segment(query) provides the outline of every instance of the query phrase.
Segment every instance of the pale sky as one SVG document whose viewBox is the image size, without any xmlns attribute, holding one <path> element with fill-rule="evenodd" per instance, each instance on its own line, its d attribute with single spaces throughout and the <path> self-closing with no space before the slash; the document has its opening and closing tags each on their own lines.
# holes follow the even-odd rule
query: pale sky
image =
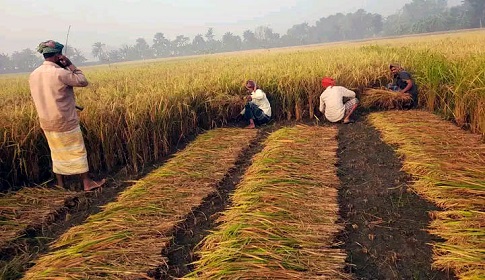
<svg viewBox="0 0 485 280">
<path fill-rule="evenodd" d="M 248 0 L 244 1 L 226 0 L 83 0 L 57 1 L 21 0 L 0 0 L 0 53 L 10 53 L 27 48 L 35 49 L 39 42 L 51 39 L 64 43 L 69 25 L 71 25 L 68 45 L 81 49 L 85 55 L 89 55 L 93 43 L 99 41 L 113 48 L 119 48 L 123 44 L 134 45 L 136 39 L 142 37 L 151 45 L 154 33 L 163 32 L 168 39 L 172 39 L 181 34 L 192 38 L 199 33 L 204 35 L 209 27 L 213 27 L 217 38 L 219 38 L 228 31 L 240 36 L 247 29 L 253 30 L 260 25 L 269 26 L 276 32 L 284 34 L 292 25 L 307 22 L 312 25 L 319 19 L 339 12 L 346 13 L 362 8 L 369 12 L 378 13 L 384 16 L 394 13 L 410 0 Z M 461 0 L 450 0 L 455 3 Z"/>
</svg>

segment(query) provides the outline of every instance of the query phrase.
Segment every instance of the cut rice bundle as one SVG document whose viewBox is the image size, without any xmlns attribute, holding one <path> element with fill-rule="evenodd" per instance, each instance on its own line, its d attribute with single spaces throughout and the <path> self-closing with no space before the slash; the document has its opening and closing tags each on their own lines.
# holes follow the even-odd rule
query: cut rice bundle
<svg viewBox="0 0 485 280">
<path fill-rule="evenodd" d="M 411 95 L 406 93 L 397 92 L 384 89 L 366 89 L 361 96 L 361 105 L 365 108 L 392 109 L 401 109 L 411 105 L 412 101 Z"/>
</svg>

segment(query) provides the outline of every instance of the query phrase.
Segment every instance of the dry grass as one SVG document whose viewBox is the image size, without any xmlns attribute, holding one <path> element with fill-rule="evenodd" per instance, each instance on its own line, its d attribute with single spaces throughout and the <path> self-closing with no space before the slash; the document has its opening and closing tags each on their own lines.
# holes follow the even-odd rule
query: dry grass
<svg viewBox="0 0 485 280">
<path fill-rule="evenodd" d="M 209 195 L 216 190 L 217 185 L 235 164 L 238 157 L 256 135 L 256 130 L 226 129 L 217 129 L 201 135 L 184 150 L 178 153 L 162 167 L 154 171 L 122 193 L 116 201 L 105 206 L 103 211 L 88 218 L 86 223 L 72 228 L 52 244 L 53 251 L 49 254 L 41 257 L 27 273 L 24 279 L 142 279 L 149 278 L 146 272 L 165 264 L 166 260 L 161 255 L 161 250 L 172 238 L 173 227 L 182 220 Z"/>
<path fill-rule="evenodd" d="M 346 254 L 340 250 L 332 248 L 336 235 L 342 227 L 336 223 L 338 214 L 337 193 L 339 182 L 336 172 L 336 129 L 332 127 L 318 127 L 298 126 L 293 128 L 283 128 L 270 135 L 266 141 L 264 150 L 256 156 L 233 195 L 233 206 L 220 217 L 221 225 L 205 239 L 198 253 L 202 258 L 196 262 L 196 270 L 184 279 L 348 279 L 343 270 Z"/>
<path fill-rule="evenodd" d="M 366 89 L 361 96 L 360 105 L 366 108 L 391 109 L 401 109 L 410 105 L 412 101 L 411 95 L 404 93 L 398 92 L 382 89 Z"/>
<path fill-rule="evenodd" d="M 65 206 L 65 202 L 80 195 L 78 193 L 59 188 L 38 188 L 24 188 L 18 192 L 0 195 L 0 248 L 2 248 L 7 244 L 12 241 L 23 236 L 26 230 L 32 228 L 38 228 L 48 224 L 54 220 L 57 212 L 62 210 Z"/>
<path fill-rule="evenodd" d="M 417 178 L 413 186 L 415 191 L 444 209 L 443 211 L 432 213 L 433 220 L 429 231 L 446 239 L 444 243 L 434 244 L 434 265 L 438 268 L 455 271 L 460 279 L 481 279 L 485 273 L 485 145 L 481 141 L 480 136 L 466 132 L 428 112 L 420 111 L 396 111 L 371 114 L 369 118 L 372 124 L 381 131 L 384 139 L 387 143 L 398 146 L 397 151 L 404 159 L 403 166 L 404 170 Z"/>
</svg>

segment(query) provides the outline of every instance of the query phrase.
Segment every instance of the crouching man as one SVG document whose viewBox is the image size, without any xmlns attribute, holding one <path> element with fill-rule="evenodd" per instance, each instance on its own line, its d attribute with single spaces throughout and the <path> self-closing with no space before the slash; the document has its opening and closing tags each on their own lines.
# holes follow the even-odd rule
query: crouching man
<svg viewBox="0 0 485 280">
<path fill-rule="evenodd" d="M 266 95 L 262 90 L 257 87 L 256 83 L 252 80 L 248 80 L 245 86 L 250 94 L 246 98 L 247 102 L 241 114 L 243 114 L 245 119 L 249 121 L 249 124 L 246 128 L 252 129 L 256 127 L 256 125 L 261 125 L 265 124 L 269 122 L 271 118 L 271 107 Z"/>
<path fill-rule="evenodd" d="M 350 118 L 353 113 L 358 106 L 359 102 L 354 92 L 344 87 L 335 85 L 335 79 L 328 77 L 322 78 L 322 85 L 325 90 L 320 97 L 320 103 L 319 110 L 325 115 L 326 119 L 332 122 L 337 122 L 341 121 L 345 124 L 353 122 Z M 343 104 L 344 97 L 349 98 L 349 100 Z"/>
</svg>

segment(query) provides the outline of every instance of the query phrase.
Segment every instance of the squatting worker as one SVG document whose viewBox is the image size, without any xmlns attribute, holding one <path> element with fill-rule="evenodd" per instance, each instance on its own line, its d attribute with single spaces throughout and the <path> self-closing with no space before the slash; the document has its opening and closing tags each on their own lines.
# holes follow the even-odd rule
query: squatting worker
<svg viewBox="0 0 485 280">
<path fill-rule="evenodd" d="M 88 82 L 81 70 L 77 69 L 67 57 L 62 54 L 63 44 L 50 40 L 39 44 L 37 51 L 42 54 L 45 60 L 42 65 L 33 71 L 30 76 L 29 81 L 31 94 L 39 117 L 41 127 L 47 139 L 51 154 L 53 166 L 53 171 L 56 175 L 57 182 L 60 187 L 64 187 L 63 175 L 81 175 L 84 191 L 90 191 L 99 187 L 105 183 L 105 179 L 98 181 L 92 180 L 88 174 L 89 170 L 86 151 L 83 138 L 79 124 L 79 118 L 75 106 L 75 99 L 73 87 L 87 87 Z"/>
<path fill-rule="evenodd" d="M 412 107 L 416 107 L 418 103 L 418 88 L 413 79 L 412 78 L 411 74 L 406 71 L 398 64 L 390 64 L 390 70 L 393 76 L 393 83 L 389 84 L 388 88 L 394 91 L 398 91 L 402 93 L 406 93 L 411 95 L 412 100 Z"/>
<path fill-rule="evenodd" d="M 354 92 L 344 87 L 335 85 L 335 79 L 328 77 L 324 77 L 322 80 L 322 86 L 325 90 L 323 92 L 320 97 L 320 103 L 319 110 L 325 115 L 326 119 L 332 122 L 336 122 L 343 121 L 344 125 L 353 121 L 350 118 L 350 117 L 357 107 L 359 102 Z M 349 99 L 344 105 L 344 97 Z"/>
<path fill-rule="evenodd" d="M 259 88 L 253 80 L 248 80 L 245 86 L 250 94 L 246 98 L 247 102 L 241 114 L 243 114 L 245 119 L 249 121 L 249 125 L 245 128 L 254 128 L 258 125 L 266 124 L 270 121 L 271 117 L 271 107 L 266 95 L 264 91 Z"/>
</svg>

